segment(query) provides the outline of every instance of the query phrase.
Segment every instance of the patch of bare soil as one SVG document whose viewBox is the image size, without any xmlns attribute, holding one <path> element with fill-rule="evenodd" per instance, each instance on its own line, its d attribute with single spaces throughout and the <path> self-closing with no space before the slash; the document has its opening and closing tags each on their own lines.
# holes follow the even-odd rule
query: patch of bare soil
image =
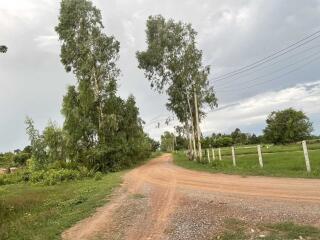
<svg viewBox="0 0 320 240">
<path fill-rule="evenodd" d="M 144 165 L 129 172 L 125 177 L 123 186 L 116 192 L 109 204 L 101 208 L 92 216 L 80 222 L 63 233 L 63 239 L 72 239 L 145 240 L 150 239 L 155 240 L 210 239 L 218 235 L 223 231 L 225 221 L 229 219 L 238 219 L 252 224 L 250 231 L 256 233 L 260 231 L 253 226 L 262 222 L 274 222 L 289 221 L 320 226 L 320 180 L 259 177 L 246 177 L 218 174 L 211 174 L 187 170 L 173 165 L 171 155 L 166 154 L 151 161 Z"/>
</svg>

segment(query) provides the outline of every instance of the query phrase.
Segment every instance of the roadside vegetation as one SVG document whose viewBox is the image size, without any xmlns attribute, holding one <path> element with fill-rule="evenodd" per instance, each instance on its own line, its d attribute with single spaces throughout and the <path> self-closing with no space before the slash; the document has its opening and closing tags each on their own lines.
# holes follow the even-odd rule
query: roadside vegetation
<svg viewBox="0 0 320 240">
<path fill-rule="evenodd" d="M 161 137 L 161 150 L 170 152 L 174 149 L 180 151 L 174 154 L 174 160 L 177 165 L 191 169 L 213 172 L 220 172 L 229 174 L 273 176 L 284 177 L 295 177 L 320 178 L 320 136 L 312 135 L 313 127 L 308 117 L 302 112 L 290 108 L 280 111 L 275 111 L 269 114 L 266 120 L 266 125 L 262 135 L 258 136 L 248 133 L 243 133 L 238 127 L 231 134 L 212 133 L 211 136 L 202 137 L 202 158 L 192 162 L 193 156 L 192 149 L 188 148 L 188 137 L 176 128 L 177 135 L 166 131 Z M 305 141 L 310 161 L 311 171 L 306 165 L 302 141 Z M 258 144 L 261 151 L 261 163 L 259 163 Z M 234 149 L 235 159 L 233 163 L 232 148 Z M 219 155 L 219 150 L 221 154 L 221 161 Z"/>
<path fill-rule="evenodd" d="M 256 147 L 248 148 L 235 148 L 236 158 L 236 167 L 233 166 L 231 151 L 231 148 L 221 148 L 222 160 L 220 161 L 216 154 L 216 160 L 210 163 L 209 164 L 205 158 L 201 163 L 189 160 L 187 155 L 181 151 L 174 154 L 174 162 L 178 165 L 190 169 L 210 172 L 215 173 L 219 172 L 228 174 L 251 175 L 276 176 L 279 177 L 295 177 L 316 178 L 320 178 L 320 144 L 309 144 L 309 155 L 312 172 L 307 174 L 306 169 L 305 162 L 301 144 L 294 144 L 292 145 L 282 145 L 268 146 L 266 145 L 262 147 L 264 167 L 262 169 L 259 164 L 257 151 Z"/>
<path fill-rule="evenodd" d="M 40 181 L 31 180 L 27 183 L 23 179 L 12 183 L 0 186 L 0 239 L 33 239 L 37 240 L 54 239 L 60 239 L 62 232 L 80 220 L 85 218 L 94 212 L 96 208 L 105 204 L 108 200 L 111 193 L 122 181 L 122 175 L 126 172 L 123 171 L 105 174 L 100 172 L 96 172 L 91 176 L 82 176 L 76 171 L 70 171 L 76 174 L 77 178 L 65 179 L 60 178 L 55 184 L 50 184 L 51 178 L 51 171 L 41 171 L 43 179 Z M 18 179 L 22 176 L 19 171 L 17 174 L 10 174 L 5 176 L 14 176 Z M 150 159 L 162 154 L 158 151 L 151 154 Z M 146 159 L 130 167 L 136 167 L 149 159 Z M 38 172 L 32 172 L 33 175 L 38 175 Z M 63 171 L 61 169 L 53 173 Z M 135 196 L 140 198 L 144 196 Z"/>
<path fill-rule="evenodd" d="M 55 29 L 61 42 L 61 50 L 60 59 L 67 73 L 73 73 L 76 79 L 76 83 L 69 86 L 63 99 L 61 111 L 64 117 L 64 122 L 62 126 L 50 121 L 42 131 L 38 130 L 31 118 L 26 117 L 26 131 L 31 144 L 22 150 L 17 149 L 13 152 L 0 153 L 0 239 L 59 239 L 61 232 L 79 220 L 88 216 L 96 207 L 105 203 L 113 188 L 117 186 L 121 181 L 122 170 L 136 166 L 147 160 L 158 147 L 159 143 L 151 139 L 143 130 L 143 121 L 140 117 L 134 96 L 130 95 L 126 100 L 117 95 L 118 79 L 120 72 L 117 63 L 119 56 L 120 44 L 114 37 L 105 35 L 100 11 L 89 0 L 61 0 L 58 23 Z"/>
<path fill-rule="evenodd" d="M 263 224 L 253 225 L 241 220 L 235 219 L 227 219 L 224 224 L 224 231 L 217 236 L 212 238 L 212 240 L 216 239 L 223 240 L 245 240 L 249 239 L 256 240 L 260 239 L 269 240 L 280 240 L 284 239 L 288 240 L 303 239 L 315 240 L 320 239 L 320 229 L 307 225 L 298 225 L 293 223 L 287 222 L 271 224 Z"/>
<path fill-rule="evenodd" d="M 61 50 L 60 59 L 67 73 L 73 73 L 77 80 L 75 84 L 68 86 L 67 91 L 63 99 L 61 112 L 64 116 L 64 122 L 62 127 L 50 121 L 43 131 L 39 131 L 31 118 L 26 117 L 26 131 L 31 144 L 22 151 L 18 149 L 13 152 L 0 154 L 0 185 L 12 184 L 21 182 L 42 183 L 51 185 L 70 180 L 77 180 L 95 176 L 104 173 L 119 171 L 131 167 L 148 158 L 157 147 L 157 142 L 151 139 L 143 130 L 143 121 L 139 115 L 139 110 L 136 104 L 134 96 L 130 95 L 126 100 L 117 95 L 117 82 L 120 72 L 117 63 L 119 57 L 120 43 L 112 36 L 108 36 L 103 32 L 102 17 L 99 9 L 94 6 L 91 1 L 84 0 L 76 1 L 62 0 L 58 22 L 55 29 L 61 42 Z"/>
<path fill-rule="evenodd" d="M 0 187 L 0 239 L 6 239 L 10 240 L 25 239 L 41 240 L 50 239 L 60 239 L 62 231 L 71 226 L 78 221 L 89 216 L 98 207 L 106 203 L 113 189 L 121 183 L 122 172 L 96 176 L 96 178 L 87 179 L 80 181 L 75 181 L 65 182 L 52 186 L 48 186 L 41 184 L 13 184 Z"/>
</svg>

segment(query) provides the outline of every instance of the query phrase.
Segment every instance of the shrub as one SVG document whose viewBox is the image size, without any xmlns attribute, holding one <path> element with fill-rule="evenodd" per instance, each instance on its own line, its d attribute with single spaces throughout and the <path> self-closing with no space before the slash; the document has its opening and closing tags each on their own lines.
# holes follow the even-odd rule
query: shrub
<svg viewBox="0 0 320 240">
<path fill-rule="evenodd" d="M 0 175 L 0 185 L 5 185 L 9 184 L 18 183 L 22 181 L 23 181 L 21 172 L 15 172 L 17 173 L 6 174 Z"/>
<path fill-rule="evenodd" d="M 44 170 L 40 170 L 38 171 L 34 171 L 32 172 L 30 177 L 30 181 L 34 183 L 40 182 L 44 180 L 44 176 L 45 172 Z"/>
<path fill-rule="evenodd" d="M 5 182 L 4 175 L 0 175 L 0 186 L 3 185 L 5 185 Z"/>
<path fill-rule="evenodd" d="M 54 185 L 65 181 L 78 180 L 83 178 L 92 177 L 96 180 L 101 180 L 103 176 L 101 172 L 96 172 L 85 167 L 83 165 L 77 169 L 69 169 L 63 168 L 57 169 L 53 168 L 45 170 L 33 170 L 29 167 L 24 169 L 21 169 L 15 173 L 7 174 L 0 175 L 0 185 L 12 184 L 22 182 L 38 183 L 42 183 L 48 185 Z M 28 164 L 32 164 L 32 160 L 28 160 Z"/>
<path fill-rule="evenodd" d="M 64 169 L 54 170 L 56 169 L 49 169 L 51 170 L 47 171 L 44 177 L 44 183 L 48 185 L 54 185 L 60 182 L 71 180 L 76 180 L 81 178 L 80 173 L 80 172 L 76 170 Z"/>
<path fill-rule="evenodd" d="M 102 173 L 100 172 L 96 172 L 94 178 L 96 181 L 103 179 L 102 178 Z"/>
<path fill-rule="evenodd" d="M 22 152 L 15 154 L 12 159 L 14 164 L 21 166 L 22 166 L 26 165 L 27 161 L 31 156 L 31 154 Z"/>
<path fill-rule="evenodd" d="M 36 162 L 32 156 L 31 158 L 26 161 L 27 170 L 28 169 L 31 171 L 35 171 L 37 169 L 37 165 Z"/>
<path fill-rule="evenodd" d="M 80 173 L 81 177 L 93 177 L 95 175 L 95 171 L 93 169 L 89 170 L 88 168 L 84 166 L 80 166 L 79 168 L 78 166 L 78 169 Z"/>
</svg>

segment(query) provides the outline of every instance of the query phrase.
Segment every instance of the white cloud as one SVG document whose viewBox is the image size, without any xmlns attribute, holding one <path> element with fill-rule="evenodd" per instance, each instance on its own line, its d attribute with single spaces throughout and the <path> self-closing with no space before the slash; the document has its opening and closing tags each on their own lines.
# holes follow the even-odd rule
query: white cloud
<svg viewBox="0 0 320 240">
<path fill-rule="evenodd" d="M 292 87 L 277 91 L 271 91 L 248 98 L 236 102 L 223 105 L 214 111 L 209 113 L 201 125 L 202 132 L 206 134 L 207 133 L 216 132 L 229 133 L 238 127 L 247 129 L 248 126 L 259 125 L 259 126 L 264 125 L 267 117 L 272 111 L 282 110 L 286 108 L 292 107 L 296 109 L 301 110 L 308 115 L 315 114 L 320 114 L 320 81 L 316 81 L 303 84 L 298 84 Z M 168 118 L 168 115 L 163 115 L 151 120 L 146 125 L 145 130 L 148 131 L 153 138 L 160 139 L 161 134 L 165 131 L 174 131 L 174 126 L 179 125 L 178 121 L 171 121 L 169 125 L 164 124 L 166 119 Z M 156 127 L 159 121 L 160 127 Z"/>
<path fill-rule="evenodd" d="M 320 81 L 316 81 L 303 84 L 298 84 L 292 87 L 277 91 L 271 91 L 261 94 L 224 106 L 212 112 L 208 113 L 207 119 L 203 122 L 202 126 L 203 132 L 229 132 L 233 130 L 237 127 L 244 127 L 257 124 L 259 125 L 263 125 L 269 113 L 273 111 L 280 110 L 291 107 L 304 111 L 307 115 L 320 114 Z"/>
</svg>

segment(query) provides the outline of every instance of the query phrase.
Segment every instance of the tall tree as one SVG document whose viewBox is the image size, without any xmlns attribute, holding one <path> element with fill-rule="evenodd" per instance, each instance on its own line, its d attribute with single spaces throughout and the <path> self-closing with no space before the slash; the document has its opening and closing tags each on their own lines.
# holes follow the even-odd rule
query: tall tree
<svg viewBox="0 0 320 240">
<path fill-rule="evenodd" d="M 29 139 L 31 143 L 32 152 L 32 156 L 35 164 L 35 167 L 39 169 L 44 167 L 49 163 L 48 160 L 46 150 L 46 145 L 43 137 L 39 132 L 34 126 L 34 122 L 31 118 L 27 117 L 25 121 L 26 127 L 26 131 L 28 135 Z"/>
<path fill-rule="evenodd" d="M 77 88 L 69 89 L 66 98 L 73 97 L 68 95 L 78 95 L 78 105 L 69 107 L 74 107 L 79 110 L 78 114 L 85 118 L 85 125 L 89 125 L 83 130 L 88 132 L 87 141 L 94 143 L 103 142 L 104 130 L 104 120 L 108 117 L 103 114 L 103 109 L 107 98 L 116 93 L 116 81 L 119 74 L 119 70 L 116 65 L 120 44 L 113 36 L 108 36 L 102 32 L 103 28 L 101 13 L 95 6 L 93 6 L 91 1 L 85 0 L 62 0 L 60 10 L 59 23 L 56 30 L 62 43 L 60 56 L 67 72 L 73 71 L 77 78 L 78 82 Z M 63 112 L 66 116 L 69 109 L 65 108 Z"/>
<path fill-rule="evenodd" d="M 133 96 L 129 96 L 126 101 L 116 95 L 117 81 L 120 71 L 116 65 L 119 55 L 120 43 L 112 36 L 108 36 L 102 32 L 103 28 L 100 11 L 88 0 L 62 0 L 58 25 L 56 30 L 62 43 L 60 56 L 67 72 L 73 71 L 77 79 L 77 83 L 73 86 L 69 86 L 63 101 L 62 112 L 65 117 L 64 128 L 64 139 L 66 143 L 65 151 L 68 158 L 91 168 L 103 171 L 114 171 L 130 165 L 135 162 L 146 158 L 150 153 L 151 145 L 142 128 L 143 121 L 139 118 L 139 111 Z"/>
<path fill-rule="evenodd" d="M 166 130 L 162 136 L 161 134 L 161 142 L 160 146 L 161 150 L 166 152 L 170 152 L 174 151 L 175 138 L 174 134 L 167 131 Z"/>
<path fill-rule="evenodd" d="M 166 92 L 169 97 L 167 107 L 170 111 L 174 112 L 178 119 L 190 133 L 190 144 L 196 154 L 201 160 L 201 145 L 200 141 L 201 133 L 199 125 L 200 120 L 205 116 L 204 109 L 206 105 L 212 108 L 217 105 L 217 100 L 213 89 L 209 84 L 208 77 L 211 67 L 202 65 L 202 51 L 197 48 L 195 39 L 197 34 L 194 30 L 191 25 L 180 22 L 176 22 L 171 19 L 165 20 L 161 15 L 148 17 L 146 27 L 147 43 L 148 47 L 146 51 L 137 52 L 137 58 L 139 62 L 139 68 L 144 70 L 146 76 L 151 83 L 151 87 L 160 93 Z"/>
<path fill-rule="evenodd" d="M 303 140 L 310 137 L 311 133 L 313 129 L 312 124 L 307 116 L 301 111 L 294 110 L 293 108 L 289 108 L 281 111 L 275 111 L 271 113 L 268 117 L 266 121 L 267 125 L 264 131 L 264 136 L 266 140 L 275 144 L 284 144 Z"/>
<path fill-rule="evenodd" d="M 120 44 L 113 36 L 108 36 L 102 32 L 103 28 L 101 13 L 89 0 L 62 0 L 60 9 L 59 24 L 55 29 L 62 44 L 60 58 L 67 72 L 71 71 L 76 75 L 77 81 L 77 86 L 70 86 L 64 99 L 62 112 L 66 118 L 64 128 L 67 133 L 68 137 L 67 143 L 69 151 L 69 157 L 74 158 L 82 158 L 91 148 L 99 145 L 105 143 L 108 129 L 107 122 L 113 117 L 104 111 L 109 98 L 115 95 L 117 86 L 116 82 L 119 74 L 119 70 L 116 65 Z"/>
<path fill-rule="evenodd" d="M 248 140 L 248 134 L 244 133 L 243 134 L 239 128 L 236 128 L 231 134 L 232 139 L 234 144 L 246 144 Z"/>
</svg>

